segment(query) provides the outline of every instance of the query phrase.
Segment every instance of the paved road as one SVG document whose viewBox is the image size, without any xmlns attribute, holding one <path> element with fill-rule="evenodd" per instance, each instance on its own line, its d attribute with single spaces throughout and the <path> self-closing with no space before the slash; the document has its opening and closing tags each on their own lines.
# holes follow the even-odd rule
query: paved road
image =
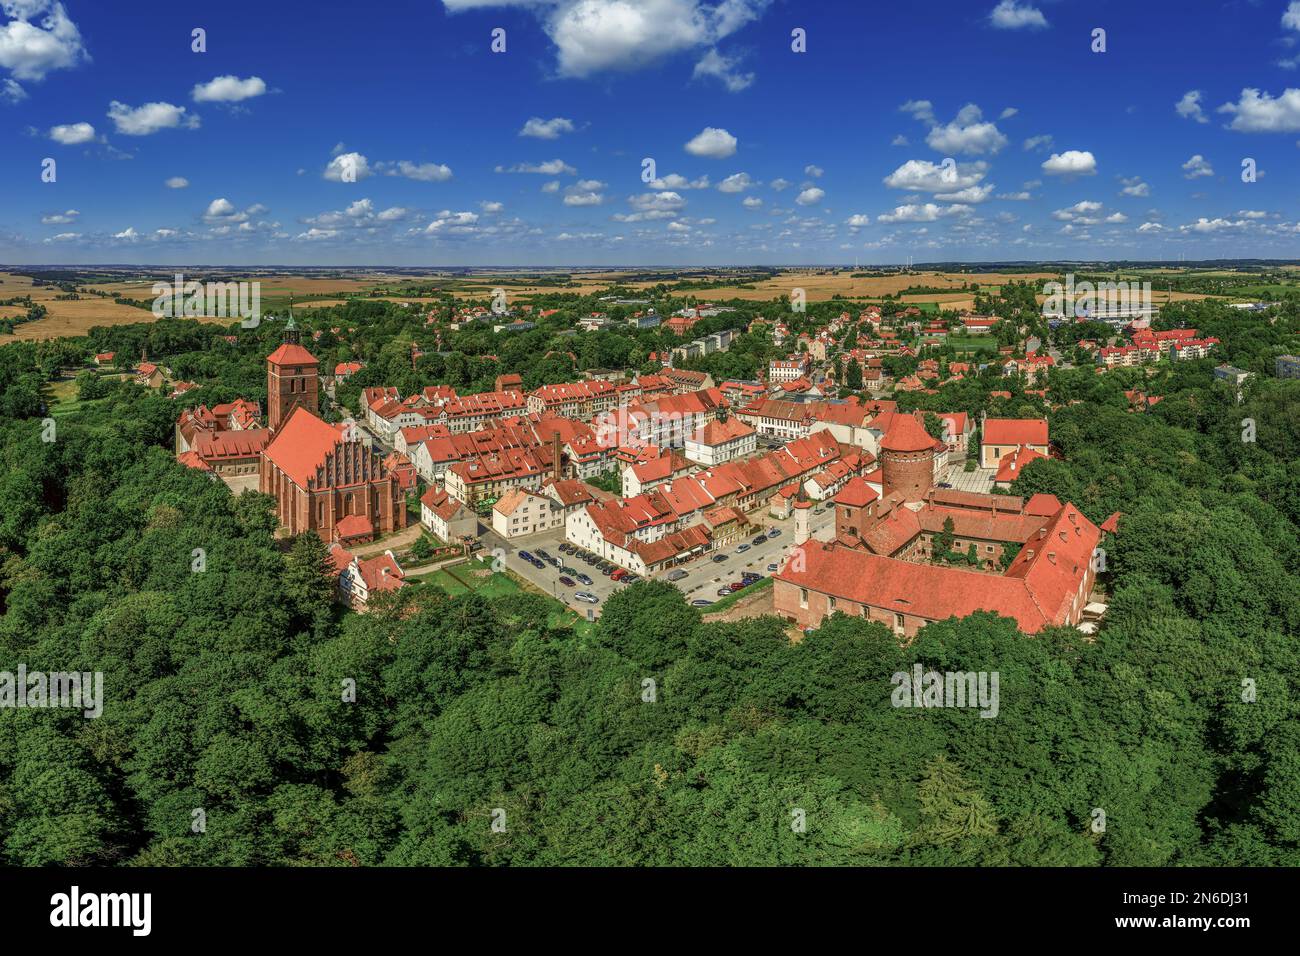
<svg viewBox="0 0 1300 956">
<path fill-rule="evenodd" d="M 559 544 L 565 541 L 562 528 L 506 541 L 490 530 L 481 536 L 483 550 L 476 555 L 489 560 L 495 549 L 501 549 L 505 567 L 583 615 L 594 606 L 576 600 L 572 595 L 578 590 L 595 594 L 601 601 L 594 607 L 596 614 L 610 596 L 625 585 L 616 582 L 572 556 L 559 552 Z M 725 550 L 727 561 L 713 562 L 711 554 L 679 567 L 688 572 L 687 577 L 673 583 L 684 591 L 689 599 L 718 600 L 717 590 L 724 584 L 739 580 L 742 572 L 751 571 L 770 577 L 769 564 L 781 562 L 794 544 L 794 518 L 779 521 L 762 514 L 761 521 L 765 528 L 780 528 L 781 534 L 760 545 L 751 545 L 746 552 L 738 552 L 741 541 Z M 593 579 L 593 584 L 569 588 L 558 582 L 562 572 L 550 565 L 539 569 L 519 557 L 519 551 L 525 550 L 535 555 L 539 548 Z M 822 515 L 812 515 L 811 522 L 814 537 L 829 541 L 834 535 L 834 510 L 827 506 Z M 747 544 L 760 533 L 756 527 L 743 541 Z M 659 572 L 652 577 L 666 579 L 667 572 Z M 761 516 L 757 514 L 750 518 L 757 524 Z"/>
</svg>

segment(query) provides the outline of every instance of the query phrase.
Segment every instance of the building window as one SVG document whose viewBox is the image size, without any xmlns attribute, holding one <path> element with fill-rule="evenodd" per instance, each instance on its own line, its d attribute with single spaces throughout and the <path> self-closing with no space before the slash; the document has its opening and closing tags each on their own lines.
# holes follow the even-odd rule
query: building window
<svg viewBox="0 0 1300 956">
<path fill-rule="evenodd" d="M 805 609 L 808 608 L 809 593 L 806 588 L 800 588 L 800 607 Z"/>
</svg>

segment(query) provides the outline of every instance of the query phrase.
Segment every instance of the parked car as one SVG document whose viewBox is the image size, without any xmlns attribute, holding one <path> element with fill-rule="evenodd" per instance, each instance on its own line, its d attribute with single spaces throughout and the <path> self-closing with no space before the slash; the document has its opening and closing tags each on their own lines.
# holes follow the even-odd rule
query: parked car
<svg viewBox="0 0 1300 956">
<path fill-rule="evenodd" d="M 813 515 L 821 515 L 825 513 L 825 508 L 818 507 L 813 509 Z"/>
<path fill-rule="evenodd" d="M 726 554 L 720 554 L 713 556 L 711 560 L 715 563 L 723 562 L 727 560 L 729 556 Z"/>
<path fill-rule="evenodd" d="M 723 597 L 728 596 L 731 592 L 730 587 L 724 587 L 719 588 L 716 592 L 718 596 Z"/>
<path fill-rule="evenodd" d="M 638 575 L 628 572 L 623 579 L 623 583 L 628 584 L 634 583 L 640 579 Z"/>
<path fill-rule="evenodd" d="M 535 554 L 543 560 L 549 562 L 553 560 L 552 556 L 548 552 L 543 549 L 538 548 Z"/>
<path fill-rule="evenodd" d="M 617 581 L 621 581 L 628 573 L 624 568 L 616 568 L 608 573 L 612 580 Z"/>
<path fill-rule="evenodd" d="M 555 557 L 551 557 L 545 560 L 557 569 L 563 568 L 563 562 L 559 558 Z"/>
<path fill-rule="evenodd" d="M 592 578 L 585 574 L 579 573 L 575 576 L 579 582 L 585 586 L 590 586 L 594 583 Z"/>
<path fill-rule="evenodd" d="M 677 569 L 670 572 L 667 576 L 667 580 L 675 582 L 688 576 L 688 571 L 681 569 Z"/>
<path fill-rule="evenodd" d="M 710 606 L 715 602 L 704 599 L 696 599 L 691 602 L 692 606 L 699 607 L 705 607 Z"/>
<path fill-rule="evenodd" d="M 743 553 L 749 551 L 751 546 L 748 544 L 740 544 L 736 549 L 736 553 Z"/>
<path fill-rule="evenodd" d="M 559 544 L 559 550 L 563 553 L 571 554 L 575 552 L 575 547 L 571 544 L 567 542 Z"/>
<path fill-rule="evenodd" d="M 778 529 L 772 529 L 767 532 L 768 539 L 777 537 L 781 535 L 782 533 L 781 529 L 777 528 Z"/>
<path fill-rule="evenodd" d="M 566 565 L 560 568 L 562 574 L 576 577 L 578 574 L 577 570 L 569 566 Z"/>
<path fill-rule="evenodd" d="M 589 592 L 581 592 L 575 592 L 574 597 L 576 600 L 591 604 L 595 604 L 599 602 L 599 598 L 595 595 Z"/>
<path fill-rule="evenodd" d="M 765 535 L 761 535 L 753 539 L 752 544 L 755 545 L 760 545 L 766 542 L 769 538 Z"/>
<path fill-rule="evenodd" d="M 767 566 L 767 570 L 774 573 L 779 570 L 779 564 L 775 563 L 771 563 Z"/>
<path fill-rule="evenodd" d="M 538 558 L 534 557 L 532 561 L 533 566 L 538 569 L 545 569 L 547 566 L 545 562 Z"/>
<path fill-rule="evenodd" d="M 741 590 L 747 585 L 742 582 L 734 582 L 729 585 L 729 591 L 733 592 Z"/>
<path fill-rule="evenodd" d="M 576 586 L 575 581 L 571 578 L 567 576 L 561 576 L 558 581 L 566 587 L 572 587 Z"/>
<path fill-rule="evenodd" d="M 530 552 L 524 551 L 519 551 L 519 557 L 525 561 L 529 563 L 534 563 L 534 556 Z"/>
<path fill-rule="evenodd" d="M 938 483 L 937 487 L 943 489 L 949 489 L 953 488 L 953 484 L 946 482 Z"/>
</svg>

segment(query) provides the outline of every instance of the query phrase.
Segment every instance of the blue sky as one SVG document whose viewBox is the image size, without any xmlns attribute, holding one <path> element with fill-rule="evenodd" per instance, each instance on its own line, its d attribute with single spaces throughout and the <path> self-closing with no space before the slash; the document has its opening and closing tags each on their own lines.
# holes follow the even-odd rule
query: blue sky
<svg viewBox="0 0 1300 956">
<path fill-rule="evenodd" d="M 890 263 L 928 260 L 1300 257 L 1300 3 L 1295 0 L 931 0 L 917 4 L 776 0 L 321 0 L 308 5 L 271 0 L 176 4 L 170 0 L 0 0 L 0 263 L 485 265 Z M 40 181 L 45 158 L 56 160 L 56 182 Z M 206 53 L 192 51 L 193 29 L 206 30 Z M 794 29 L 806 32 L 806 53 L 791 50 Z M 1105 30 L 1105 53 L 1092 52 L 1095 29 Z M 496 29 L 505 30 L 505 52 L 491 50 Z M 1254 160 L 1255 182 L 1242 182 L 1245 159 Z M 646 158 L 654 159 L 654 180 L 642 178 Z"/>
</svg>

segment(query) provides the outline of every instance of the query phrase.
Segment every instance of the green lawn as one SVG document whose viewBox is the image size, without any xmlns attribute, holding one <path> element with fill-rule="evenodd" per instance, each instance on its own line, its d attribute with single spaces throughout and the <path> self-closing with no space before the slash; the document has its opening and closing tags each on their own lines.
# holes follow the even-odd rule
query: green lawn
<svg viewBox="0 0 1300 956">
<path fill-rule="evenodd" d="M 493 598 L 527 592 L 542 594 L 552 606 L 548 619 L 548 625 L 553 628 L 572 627 L 578 636 L 585 637 L 594 629 L 594 624 L 538 589 L 508 572 L 477 576 L 474 572 L 490 569 L 490 561 L 476 559 L 469 562 L 423 575 L 414 575 L 408 580 L 428 582 L 441 588 L 451 595 L 458 596 L 473 592 L 488 598 Z"/>
<path fill-rule="evenodd" d="M 967 336 L 950 334 L 947 338 L 945 343 L 960 352 L 969 351 L 979 351 L 996 352 L 997 346 L 997 339 L 990 335 Z"/>
</svg>

